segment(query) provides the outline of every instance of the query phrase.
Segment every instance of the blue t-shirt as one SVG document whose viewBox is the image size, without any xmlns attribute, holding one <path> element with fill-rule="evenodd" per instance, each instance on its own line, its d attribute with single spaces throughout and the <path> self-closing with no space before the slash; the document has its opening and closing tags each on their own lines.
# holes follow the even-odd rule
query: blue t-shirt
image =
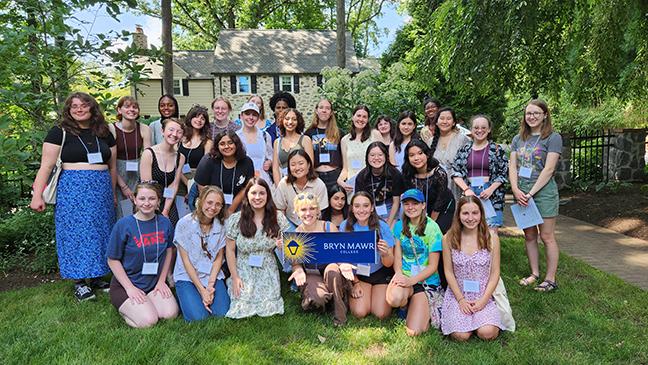
<svg viewBox="0 0 648 365">
<path fill-rule="evenodd" d="M 394 247 L 394 237 L 389 227 L 386 222 L 380 220 L 379 223 L 380 228 L 379 237 L 377 237 L 377 241 L 381 239 L 387 242 L 389 247 Z M 383 267 L 378 250 L 376 250 L 376 260 L 377 264 L 369 263 L 370 269 L 370 273 L 374 273 Z M 368 231 L 369 227 L 360 225 L 356 222 L 353 226 L 353 231 Z M 340 225 L 340 231 L 345 233 L 346 229 L 347 220 L 345 219 Z"/>
<path fill-rule="evenodd" d="M 415 275 L 429 265 L 429 256 L 430 252 L 442 252 L 442 233 L 437 223 L 428 216 L 426 226 L 423 237 L 415 234 L 416 227 L 410 224 L 411 239 L 407 237 L 402 233 L 403 229 L 403 224 L 402 220 L 396 222 L 393 229 L 394 237 L 400 241 L 402 256 L 402 271 L 406 276 L 410 277 Z M 439 286 L 440 282 L 438 270 L 425 280 L 425 284 Z"/>
<path fill-rule="evenodd" d="M 113 227 L 107 250 L 107 258 L 121 261 L 127 275 L 134 286 L 146 292 L 152 290 L 156 284 L 166 256 L 166 248 L 173 248 L 173 228 L 169 219 L 161 215 L 157 215 L 157 233 L 156 229 L 156 218 L 146 221 L 138 221 L 141 232 L 141 238 L 135 217 L 131 215 L 120 219 Z M 158 262 L 158 275 L 142 275 L 145 254 L 147 263 Z"/>
</svg>

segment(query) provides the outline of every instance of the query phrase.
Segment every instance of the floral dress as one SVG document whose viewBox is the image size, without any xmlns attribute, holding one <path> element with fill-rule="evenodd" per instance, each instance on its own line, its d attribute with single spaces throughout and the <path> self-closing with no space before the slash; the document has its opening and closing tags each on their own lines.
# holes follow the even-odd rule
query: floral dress
<svg viewBox="0 0 648 365">
<path fill-rule="evenodd" d="M 274 250 L 276 246 L 276 239 L 267 236 L 263 230 L 257 230 L 255 236 L 250 238 L 241 235 L 239 223 L 241 216 L 241 212 L 236 212 L 228 220 L 226 224 L 227 238 L 236 241 L 237 255 L 236 264 L 238 274 L 242 281 L 243 287 L 238 298 L 234 297 L 232 278 L 227 279 L 228 290 L 231 300 L 230 308 L 225 317 L 230 318 L 243 318 L 258 315 L 264 317 L 284 313 L 284 304 L 281 296 L 279 271 L 274 254 Z M 289 230 L 288 221 L 281 212 L 277 212 L 277 218 L 280 233 Z M 259 267 L 258 259 L 254 259 L 261 256 L 262 260 Z"/>
</svg>

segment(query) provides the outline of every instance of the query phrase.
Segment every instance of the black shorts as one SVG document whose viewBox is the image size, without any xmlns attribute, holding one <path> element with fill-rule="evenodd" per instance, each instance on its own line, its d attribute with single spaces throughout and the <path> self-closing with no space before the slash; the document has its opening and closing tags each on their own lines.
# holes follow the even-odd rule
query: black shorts
<svg viewBox="0 0 648 365">
<path fill-rule="evenodd" d="M 110 299 L 111 303 L 115 308 L 119 310 L 119 309 L 125 301 L 129 299 L 128 295 L 125 289 L 114 276 L 113 277 L 110 283 L 109 294 Z M 147 294 L 155 288 L 144 292 Z"/>
<path fill-rule="evenodd" d="M 418 293 L 426 291 L 422 284 L 418 283 L 413 286 L 413 294 L 417 294 Z"/>
<path fill-rule="evenodd" d="M 383 266 L 378 270 L 367 277 L 368 276 L 357 275 L 357 278 L 361 281 L 373 285 L 385 284 L 386 286 L 390 282 L 394 274 L 393 267 L 387 267 Z"/>
</svg>

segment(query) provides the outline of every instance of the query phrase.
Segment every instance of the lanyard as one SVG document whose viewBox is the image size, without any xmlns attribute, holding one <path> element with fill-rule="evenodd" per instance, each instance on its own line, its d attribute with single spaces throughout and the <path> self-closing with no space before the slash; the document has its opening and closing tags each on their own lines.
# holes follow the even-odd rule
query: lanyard
<svg viewBox="0 0 648 365">
<path fill-rule="evenodd" d="M 166 162 L 166 158 L 163 153 L 162 156 L 162 161 L 164 170 L 162 172 L 164 176 L 165 186 L 164 184 L 165 188 L 168 187 L 167 174 L 166 170 L 167 166 Z M 175 166 L 173 170 L 172 172 L 175 172 Z M 177 158 L 177 153 L 179 152 L 176 152 L 176 156 Z"/>
<path fill-rule="evenodd" d="M 374 202 L 377 206 L 377 201 L 375 192 L 376 190 L 374 187 L 374 177 L 372 172 L 370 171 L 369 171 L 371 182 L 371 188 L 374 201 Z M 381 180 L 378 181 L 378 185 L 384 178 L 386 181 L 386 177 L 382 177 Z M 386 197 L 385 195 L 385 200 L 383 200 L 383 203 L 386 203 Z M 385 181 L 385 185 L 386 187 L 386 183 Z"/>
<path fill-rule="evenodd" d="M 122 137 L 123 137 L 126 160 L 130 160 L 128 157 L 128 148 L 126 139 L 125 135 L 126 133 L 121 127 L 120 129 L 122 132 Z M 138 131 L 139 127 L 136 122 L 135 131 L 135 153 L 137 157 L 138 147 Z M 137 158 L 138 157 L 134 158 L 137 159 Z M 123 127 L 123 122 L 122 125 Z"/>
<path fill-rule="evenodd" d="M 470 160 L 473 172 L 475 169 L 474 158 L 475 150 L 473 149 L 471 149 Z M 483 174 L 484 168 L 484 158 L 488 155 L 488 151 L 483 151 L 486 152 L 482 154 L 481 161 L 480 169 Z M 488 143 L 485 148 L 486 149 L 490 148 L 489 147 Z"/>
<path fill-rule="evenodd" d="M 87 153 L 88 154 L 90 154 L 89 150 L 86 145 L 80 137 L 81 136 L 77 136 L 77 137 L 83 146 Z M 101 152 L 99 143 L 98 138 L 99 137 L 95 136 L 97 144 L 98 153 L 100 153 Z"/>
<path fill-rule="evenodd" d="M 220 185 L 224 192 L 223 177 L 223 166 L 224 164 L 222 160 L 221 159 L 220 172 Z M 236 166 L 235 164 L 233 171 L 232 181 L 231 188 L 231 194 L 234 195 L 234 190 L 235 184 L 234 186 L 235 181 L 236 171 Z"/>
<path fill-rule="evenodd" d="M 144 242 L 142 238 L 142 235 L 138 219 L 134 216 L 139 234 L 139 238 L 142 246 L 143 255 L 143 259 L 146 264 L 146 259 L 146 255 Z M 159 236 L 156 236 L 155 240 L 156 242 L 156 253 L 155 262 L 158 262 L 159 252 Z M 158 228 L 158 224 L 157 213 L 155 216 L 155 228 L 156 226 L 155 234 L 157 235 L 159 231 Z"/>
</svg>

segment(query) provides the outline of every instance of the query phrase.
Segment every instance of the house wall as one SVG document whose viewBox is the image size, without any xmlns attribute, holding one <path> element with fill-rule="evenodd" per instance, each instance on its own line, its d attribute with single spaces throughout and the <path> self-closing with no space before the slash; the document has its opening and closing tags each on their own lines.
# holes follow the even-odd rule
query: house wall
<svg viewBox="0 0 648 365">
<path fill-rule="evenodd" d="M 178 101 L 180 115 L 186 115 L 192 105 L 197 104 L 203 105 L 209 108 L 211 102 L 214 98 L 214 85 L 213 80 L 189 80 L 189 96 L 175 95 L 175 97 Z M 136 97 L 140 105 L 140 114 L 143 116 L 149 115 L 154 118 L 159 115 L 157 104 L 159 99 L 162 94 L 162 80 L 148 80 L 148 81 L 137 84 L 138 92 L 136 96 L 133 89 L 130 94 Z"/>
</svg>

